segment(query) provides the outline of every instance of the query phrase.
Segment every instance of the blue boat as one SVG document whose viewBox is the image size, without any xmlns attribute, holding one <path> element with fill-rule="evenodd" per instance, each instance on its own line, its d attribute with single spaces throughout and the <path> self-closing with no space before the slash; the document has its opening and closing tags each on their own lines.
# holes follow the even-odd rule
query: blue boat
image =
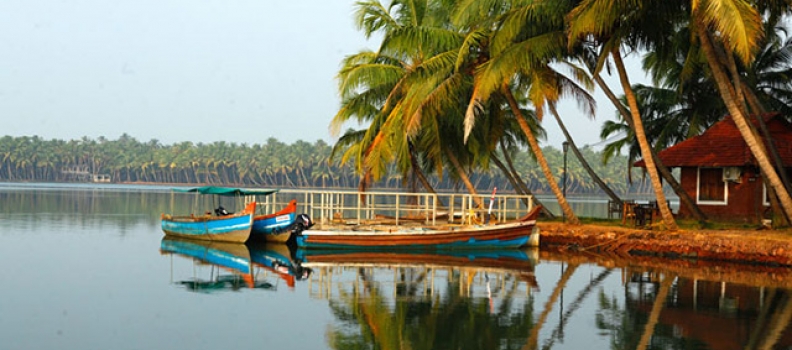
<svg viewBox="0 0 792 350">
<path fill-rule="evenodd" d="M 294 223 L 296 218 L 297 200 L 291 200 L 289 204 L 284 208 L 276 213 L 259 215 L 254 216 L 251 239 L 262 239 L 271 242 L 286 243 L 292 236 L 290 228 Z"/>
<path fill-rule="evenodd" d="M 213 241 L 218 241 L 242 243 L 246 242 L 250 237 L 256 203 L 251 201 L 242 212 L 233 214 L 223 215 L 213 215 L 210 213 L 201 215 L 175 216 L 168 214 L 161 214 L 161 227 L 166 236 Z"/>
<path fill-rule="evenodd" d="M 274 213 L 258 213 L 255 204 L 250 212 L 252 215 L 252 222 L 250 230 L 249 237 L 245 239 L 278 242 L 286 242 L 292 237 L 291 226 L 295 223 L 297 204 L 297 200 L 292 200 L 286 207 Z M 256 189 L 231 187 L 203 186 L 204 187 L 186 188 L 177 188 L 173 191 L 185 193 L 195 193 L 213 195 L 228 197 L 242 197 L 251 196 L 255 199 L 255 203 L 260 202 L 259 196 L 268 196 L 278 192 L 280 189 Z M 220 217 L 225 217 L 229 214 L 223 212 L 224 208 L 215 209 L 215 214 Z M 204 217 L 212 217 L 211 212 L 201 216 Z M 242 238 L 238 237 L 233 242 L 246 242 L 237 240 Z M 246 206 L 245 214 L 249 210 Z"/>
</svg>

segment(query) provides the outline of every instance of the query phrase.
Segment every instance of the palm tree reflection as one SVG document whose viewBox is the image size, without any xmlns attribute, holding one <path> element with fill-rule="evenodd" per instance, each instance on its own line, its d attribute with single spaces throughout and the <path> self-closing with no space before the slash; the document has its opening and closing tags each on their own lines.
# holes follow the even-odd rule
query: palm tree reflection
<svg viewBox="0 0 792 350">
<path fill-rule="evenodd" d="M 534 283 L 519 277 L 520 273 L 511 274 L 491 269 L 481 269 L 469 267 L 409 267 L 392 266 L 375 268 L 363 267 L 354 268 L 355 280 L 349 285 L 339 286 L 337 295 L 329 298 L 330 307 L 338 323 L 328 331 L 329 346 L 335 349 L 517 349 L 523 346 L 530 331 L 534 326 L 533 309 L 533 298 L 529 292 Z M 525 267 L 532 269 L 526 261 Z"/>
</svg>

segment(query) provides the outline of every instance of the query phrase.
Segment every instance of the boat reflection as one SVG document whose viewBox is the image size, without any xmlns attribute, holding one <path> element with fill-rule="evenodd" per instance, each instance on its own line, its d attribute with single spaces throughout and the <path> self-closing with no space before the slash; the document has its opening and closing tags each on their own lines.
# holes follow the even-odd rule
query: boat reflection
<svg viewBox="0 0 792 350">
<path fill-rule="evenodd" d="M 518 250 L 467 252 L 390 252 L 296 250 L 296 259 L 314 271 L 308 282 L 311 298 L 327 300 L 336 321 L 328 332 L 328 346 L 337 349 L 370 348 L 453 349 L 512 348 L 521 347 L 535 323 L 532 291 L 538 287 L 534 274 L 535 252 Z"/>
<path fill-rule="evenodd" d="M 186 258 L 192 262 L 192 277 L 174 281 L 174 263 L 171 264 L 171 281 L 189 291 L 204 293 L 211 293 L 221 291 L 236 291 L 242 289 L 253 289 L 276 290 L 278 283 L 267 280 L 272 273 L 286 280 L 288 286 L 293 288 L 295 276 L 290 275 L 290 254 L 283 256 L 283 252 L 277 245 L 249 247 L 245 244 L 235 243 L 192 240 L 166 237 L 161 240 L 160 250 L 162 254 Z M 310 271 L 291 267 L 291 270 L 300 272 L 300 278 L 307 277 Z M 207 277 L 198 277 L 203 267 L 208 267 Z"/>
<path fill-rule="evenodd" d="M 331 250 L 297 249 L 295 253 L 296 258 L 303 267 L 347 268 L 354 267 L 361 267 L 401 269 L 409 268 L 416 269 L 428 269 L 456 271 L 462 270 L 468 274 L 489 273 L 505 274 L 523 281 L 532 287 L 537 287 L 536 280 L 532 269 L 537 262 L 537 251 L 512 249 L 504 250 L 462 251 L 399 251 L 393 252 L 354 250 Z"/>
<path fill-rule="evenodd" d="M 255 266 L 274 274 L 284 281 L 291 290 L 295 287 L 295 281 L 307 279 L 313 270 L 303 267 L 299 262 L 294 259 L 294 250 L 289 246 L 282 243 L 270 243 L 264 244 L 252 243 L 248 243 L 251 258 Z"/>
</svg>

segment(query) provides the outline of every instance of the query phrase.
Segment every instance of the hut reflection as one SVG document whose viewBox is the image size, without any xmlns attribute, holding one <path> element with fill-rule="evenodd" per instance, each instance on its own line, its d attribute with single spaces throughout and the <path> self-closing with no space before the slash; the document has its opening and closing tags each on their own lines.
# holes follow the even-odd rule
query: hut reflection
<svg viewBox="0 0 792 350">
<path fill-rule="evenodd" d="M 603 304 L 598 316 L 598 323 L 602 329 L 610 330 L 613 344 L 622 344 L 624 349 L 632 348 L 641 349 L 649 347 L 672 348 L 693 346 L 712 349 L 768 349 L 792 347 L 792 328 L 789 323 L 792 316 L 792 295 L 788 289 L 773 287 L 759 287 L 736 283 L 675 276 L 669 273 L 628 271 L 629 279 L 625 286 L 626 305 L 623 310 L 612 303 Z"/>
</svg>

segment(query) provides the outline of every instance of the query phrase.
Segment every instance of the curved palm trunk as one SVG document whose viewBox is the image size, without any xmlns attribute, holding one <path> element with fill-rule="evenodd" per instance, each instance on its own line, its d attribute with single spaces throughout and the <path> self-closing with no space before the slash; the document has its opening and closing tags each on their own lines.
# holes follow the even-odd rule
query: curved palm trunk
<svg viewBox="0 0 792 350">
<path fill-rule="evenodd" d="M 660 287 L 655 300 L 646 325 L 645 326 L 644 331 L 636 348 L 638 350 L 642 350 L 646 349 L 656 326 L 659 320 L 659 317 L 675 277 L 665 276 L 661 282 Z"/>
<path fill-rule="evenodd" d="M 663 221 L 667 229 L 677 231 L 678 227 L 668 206 L 665 196 L 652 153 L 651 146 L 647 139 L 640 115 L 636 98 L 631 87 L 624 64 L 621 58 L 618 45 L 610 51 L 619 74 L 620 80 L 626 96 L 635 128 L 635 135 L 640 147 L 658 204 Z"/>
<path fill-rule="evenodd" d="M 735 102 L 745 115 L 750 115 L 748 105 L 757 115 L 756 120 L 760 130 L 766 141 L 766 144 L 760 144 L 768 156 L 772 158 L 784 186 L 789 192 L 790 188 L 790 183 L 773 139 L 771 136 L 762 116 L 766 111 L 759 101 L 751 89 L 743 89 L 740 77 L 734 57 L 734 55 L 726 54 L 721 46 L 716 52 L 718 58 L 721 63 L 728 68 L 732 78 L 732 84 L 729 90 L 735 97 Z M 775 192 L 772 187 L 767 186 L 771 207 L 775 217 L 781 221 L 781 226 L 785 226 L 789 224 L 790 218 L 786 216 Z M 757 131 L 752 124 L 748 123 L 752 133 L 757 136 Z M 764 183 L 768 183 L 766 175 L 761 171 L 762 178 Z"/>
<path fill-rule="evenodd" d="M 775 288 L 768 288 L 767 294 L 764 298 L 765 301 L 756 318 L 756 322 L 745 346 L 745 349 L 756 349 L 761 337 L 764 337 L 764 330 L 768 328 L 766 325 L 769 318 L 775 310 L 773 299 L 775 298 L 777 292 Z"/>
<path fill-rule="evenodd" d="M 565 287 L 567 283 L 577 269 L 578 264 L 570 264 L 567 269 L 563 273 L 550 296 L 546 302 L 544 310 L 540 315 L 531 331 L 531 334 L 526 344 L 522 349 L 538 349 L 538 342 L 539 332 L 541 328 L 546 321 L 549 314 L 552 310 L 552 307 Z"/>
<path fill-rule="evenodd" d="M 509 154 L 501 141 L 501 146 L 506 164 L 518 183 L 518 185 L 522 188 L 523 192 L 529 195 L 533 196 L 533 192 L 530 189 L 521 178 L 518 171 L 517 171 Z M 533 198 L 534 203 L 538 205 L 543 205 L 541 210 L 544 215 L 551 219 L 555 219 L 555 215 L 545 206 L 534 196 Z"/>
<path fill-rule="evenodd" d="M 583 156 L 570 135 L 558 113 L 554 105 L 550 103 L 549 107 L 571 148 L 573 152 L 578 159 L 580 163 L 592 179 L 613 201 L 618 203 L 621 207 L 622 201 L 596 173 L 591 167 L 587 161 Z"/>
<path fill-rule="evenodd" d="M 786 172 L 774 141 L 769 132 L 763 118 L 758 117 L 757 122 L 763 135 L 767 141 L 768 151 L 773 160 L 777 169 L 779 169 L 779 175 L 784 186 L 788 191 L 791 189 L 789 179 Z M 790 223 L 790 218 L 785 215 L 783 210 L 773 189 L 768 186 L 768 192 L 770 199 L 771 207 L 775 216 L 780 219 L 782 225 L 787 227 Z M 758 114 L 763 114 L 767 112 L 751 89 L 746 89 L 745 96 L 750 107 Z M 763 180 L 766 184 L 767 182 L 763 173 Z"/>
<path fill-rule="evenodd" d="M 536 139 L 521 112 L 518 104 L 516 100 L 508 87 L 503 87 L 503 91 L 513 112 L 517 119 L 519 125 L 526 137 L 530 146 L 536 157 L 537 162 L 542 170 L 547 180 L 548 184 L 558 201 L 559 205 L 565 216 L 568 223 L 574 225 L 579 225 L 580 222 L 562 193 L 557 181 L 555 179 Z"/>
<path fill-rule="evenodd" d="M 533 196 L 529 189 L 526 193 L 523 186 L 520 186 L 521 179 L 515 177 L 515 175 L 507 168 L 505 164 L 498 159 L 495 154 L 491 154 L 491 159 L 496 165 L 504 174 L 515 189 L 516 192 L 523 195 L 529 196 Z M 532 202 L 537 205 L 540 205 L 544 214 L 552 218 L 553 214 L 536 198 L 532 197 Z M 530 207 L 530 204 L 527 198 L 522 198 L 523 203 L 526 207 Z"/>
<path fill-rule="evenodd" d="M 413 152 L 413 148 L 412 144 L 409 144 L 409 157 L 414 175 L 418 178 L 419 181 L 426 190 L 435 195 L 437 199 L 439 207 L 442 209 L 445 209 L 445 205 L 440 201 L 439 197 L 437 197 L 437 193 L 421 169 L 419 165 Z"/>
<path fill-rule="evenodd" d="M 792 318 L 792 297 L 787 295 L 778 314 L 774 315 L 770 321 L 770 324 L 766 331 L 764 340 L 759 345 L 756 349 L 768 350 L 773 349 L 777 342 L 781 338 L 788 327 Z"/>
<path fill-rule="evenodd" d="M 730 73 L 732 77 L 732 86 L 734 94 L 736 98 L 735 102 L 737 102 L 744 113 L 748 114 L 748 108 L 746 104 L 746 101 L 742 86 L 740 82 L 741 76 L 738 71 L 734 55 L 726 55 L 723 51 L 719 51 L 719 54 L 724 55 L 726 60 L 726 65 L 728 66 Z"/>
<path fill-rule="evenodd" d="M 523 193 L 527 194 L 532 195 L 532 191 L 530 189 L 521 178 L 519 173 L 514 166 L 513 161 L 502 139 L 500 145 L 506 164 L 508 167 L 509 171 L 516 180 Z"/>
<path fill-rule="evenodd" d="M 651 148 L 652 156 L 655 161 L 658 170 L 664 179 L 679 197 L 681 205 L 684 205 L 693 215 L 698 221 L 702 223 L 707 221 L 707 217 L 675 178 L 668 168 L 662 164 L 662 162 L 657 156 L 653 148 Z M 635 130 L 635 127 L 630 116 L 630 112 L 624 108 L 615 95 L 600 76 L 597 74 L 593 77 L 597 83 L 609 99 L 619 111 L 632 130 Z"/>
<path fill-rule="evenodd" d="M 613 269 L 609 269 L 603 270 L 597 277 L 590 281 L 586 287 L 580 291 L 576 298 L 569 304 L 569 308 L 567 308 L 562 316 L 557 327 L 553 331 L 548 341 L 544 344 L 543 349 L 551 349 L 555 340 L 563 337 L 564 328 L 574 312 L 580 308 L 583 302 L 594 289 L 598 285 L 609 275 L 612 273 Z"/>
<path fill-rule="evenodd" d="M 476 203 L 477 207 L 480 209 L 485 208 L 484 203 L 478 195 L 476 190 L 470 179 L 465 172 L 463 168 L 456 157 L 449 149 L 445 148 L 444 151 L 452 164 L 463 183 L 466 187 Z"/>
<path fill-rule="evenodd" d="M 490 152 L 490 159 L 496 166 L 496 167 L 500 169 L 503 174 L 507 179 L 511 185 L 518 194 L 523 196 L 527 195 L 523 190 L 523 189 L 517 182 L 518 180 L 514 178 L 513 174 L 510 172 L 503 162 L 501 162 L 494 152 Z M 523 198 L 523 204 L 528 205 L 527 199 Z"/>
<path fill-rule="evenodd" d="M 703 23 L 700 22 L 696 25 L 700 42 L 717 85 L 722 98 L 737 127 L 756 160 L 760 168 L 766 175 L 770 186 L 775 190 L 781 205 L 787 217 L 792 217 L 792 199 L 763 149 L 756 136 L 751 130 L 747 119 L 735 102 L 734 98 L 729 88 L 728 77 L 718 62 L 713 45 Z"/>
</svg>

